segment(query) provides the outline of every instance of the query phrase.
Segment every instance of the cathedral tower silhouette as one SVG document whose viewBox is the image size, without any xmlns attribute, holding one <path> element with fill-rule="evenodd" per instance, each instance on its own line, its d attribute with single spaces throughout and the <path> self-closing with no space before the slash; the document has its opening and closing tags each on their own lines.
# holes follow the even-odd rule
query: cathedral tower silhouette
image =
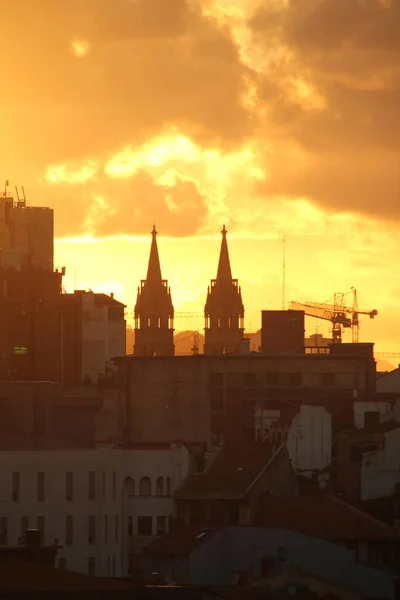
<svg viewBox="0 0 400 600">
<path fill-rule="evenodd" d="M 170 289 L 167 280 L 162 279 L 156 236 L 157 232 L 153 225 L 151 247 L 146 280 L 141 280 L 134 312 L 135 324 L 135 333 L 134 356 L 173 356 L 175 351 L 173 337 L 174 331 L 173 327 L 174 309 L 172 302 Z"/>
<path fill-rule="evenodd" d="M 222 239 L 216 280 L 211 280 L 211 284 L 208 288 L 207 298 L 204 310 L 205 322 L 205 335 L 204 354 L 219 354 L 239 352 L 244 330 L 244 308 L 241 295 L 241 289 L 238 285 L 238 280 L 232 277 L 227 241 L 227 231 L 224 224 L 222 231 Z"/>
</svg>

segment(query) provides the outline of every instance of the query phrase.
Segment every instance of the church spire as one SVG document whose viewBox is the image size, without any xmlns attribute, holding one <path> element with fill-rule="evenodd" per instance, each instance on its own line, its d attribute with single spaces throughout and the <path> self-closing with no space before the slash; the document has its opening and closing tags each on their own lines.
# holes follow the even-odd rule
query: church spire
<svg viewBox="0 0 400 600">
<path fill-rule="evenodd" d="M 147 278 L 141 281 L 138 291 L 134 314 L 135 320 L 135 333 L 134 356 L 151 356 L 174 355 L 173 328 L 174 308 L 172 302 L 170 289 L 167 280 L 162 279 L 159 256 L 156 238 L 157 232 L 154 224 L 152 233 L 152 239 L 147 274 Z"/>
<path fill-rule="evenodd" d="M 151 234 L 152 234 L 152 239 L 147 275 L 147 282 L 161 282 L 162 280 L 160 263 L 156 238 L 157 232 L 154 224 Z"/>
<path fill-rule="evenodd" d="M 232 281 L 232 276 L 230 262 L 229 253 L 228 249 L 226 235 L 227 237 L 227 231 L 224 224 L 221 232 L 222 238 L 219 260 L 218 266 L 217 277 L 217 281 L 226 280 Z"/>
<path fill-rule="evenodd" d="M 238 280 L 232 278 L 232 274 L 226 237 L 227 231 L 224 224 L 222 231 L 222 239 L 216 279 L 212 280 L 208 290 L 204 311 L 205 315 L 205 335 L 204 354 L 210 354 L 234 353 L 239 351 L 244 330 L 244 309 Z"/>
</svg>

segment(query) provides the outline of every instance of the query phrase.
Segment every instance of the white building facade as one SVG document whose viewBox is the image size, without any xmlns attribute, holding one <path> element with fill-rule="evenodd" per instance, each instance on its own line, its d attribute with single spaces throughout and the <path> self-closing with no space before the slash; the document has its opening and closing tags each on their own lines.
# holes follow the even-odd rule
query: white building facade
<svg viewBox="0 0 400 600">
<path fill-rule="evenodd" d="M 311 476 L 312 472 L 322 470 L 332 462 L 332 416 L 323 406 L 309 405 L 301 405 L 296 413 L 287 422 L 279 409 L 273 410 L 263 410 L 258 406 L 255 412 L 255 436 L 257 440 L 271 439 L 271 431 L 281 432 L 282 439 L 286 439 L 286 444 L 294 470 L 302 473 L 306 476 Z"/>
<path fill-rule="evenodd" d="M 323 406 L 307 405 L 302 405 L 298 413 L 294 417 L 288 431 L 287 446 L 294 470 L 311 476 L 312 472 L 322 470 L 330 464 L 332 459 L 332 416 Z"/>
<path fill-rule="evenodd" d="M 116 357 L 125 356 L 126 352 L 126 323 L 124 313 L 125 306 L 113 298 L 113 293 L 109 296 L 91 291 L 76 291 L 75 294 L 81 297 L 82 326 L 82 378 L 96 383 L 99 377 L 105 375 L 107 367 L 112 359 Z"/>
<path fill-rule="evenodd" d="M 120 577 L 129 575 L 134 548 L 149 542 L 158 534 L 168 531 L 170 517 L 174 516 L 173 491 L 188 473 L 190 463 L 188 450 L 182 444 L 160 447 L 138 447 L 129 449 L 25 451 L 0 451 L 0 543 L 14 545 L 23 542 L 27 528 L 41 529 L 42 543 L 50 545 L 56 543 L 59 547 L 57 558 L 59 568 L 95 575 Z"/>
<path fill-rule="evenodd" d="M 365 453 L 362 458 L 361 471 L 361 501 L 370 500 L 390 496 L 397 493 L 396 486 L 400 485 L 400 424 L 393 423 L 393 427 L 385 432 L 383 448 L 377 451 Z"/>
</svg>

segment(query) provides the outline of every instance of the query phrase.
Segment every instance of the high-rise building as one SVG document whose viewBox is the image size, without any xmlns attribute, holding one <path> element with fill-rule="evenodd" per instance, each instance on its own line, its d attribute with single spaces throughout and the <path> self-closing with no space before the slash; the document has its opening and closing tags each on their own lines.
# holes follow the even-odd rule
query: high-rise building
<svg viewBox="0 0 400 600">
<path fill-rule="evenodd" d="M 134 314 L 135 320 L 135 337 L 134 354 L 138 356 L 174 356 L 173 328 L 174 308 L 172 302 L 170 289 L 167 280 L 162 279 L 156 236 L 157 232 L 153 225 L 151 247 L 146 280 L 142 280 L 138 291 Z"/>
<path fill-rule="evenodd" d="M 22 265 L 19 269 L 0 267 L 0 380 L 39 381 L 60 381 L 61 329 L 61 314 L 60 310 L 61 284 L 64 271 L 51 271 L 38 267 Z"/>
<path fill-rule="evenodd" d="M 0 264 L 7 268 L 20 268 L 27 265 L 51 271 L 53 270 L 54 227 L 54 219 L 53 210 L 49 208 L 27 206 L 25 196 L 15 201 L 5 190 L 3 197 L 0 197 Z"/>
<path fill-rule="evenodd" d="M 216 279 L 211 280 L 211 284 L 208 288 L 207 298 L 204 310 L 205 316 L 205 335 L 204 354 L 212 354 L 236 353 L 240 351 L 244 328 L 244 308 L 241 295 L 241 290 L 237 279 L 233 279 L 231 269 L 227 241 L 227 231 L 224 224 L 222 231 L 222 240 L 217 275 Z"/>
</svg>

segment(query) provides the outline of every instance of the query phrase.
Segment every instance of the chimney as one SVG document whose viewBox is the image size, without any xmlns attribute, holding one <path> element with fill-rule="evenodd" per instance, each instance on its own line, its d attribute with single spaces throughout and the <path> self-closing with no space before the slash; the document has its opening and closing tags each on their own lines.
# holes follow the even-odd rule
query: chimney
<svg viewBox="0 0 400 600">
<path fill-rule="evenodd" d="M 114 292 L 111 292 L 110 295 L 111 299 L 114 299 Z"/>
<path fill-rule="evenodd" d="M 250 354 L 250 338 L 242 338 L 241 342 L 240 343 L 240 354 Z"/>
</svg>

